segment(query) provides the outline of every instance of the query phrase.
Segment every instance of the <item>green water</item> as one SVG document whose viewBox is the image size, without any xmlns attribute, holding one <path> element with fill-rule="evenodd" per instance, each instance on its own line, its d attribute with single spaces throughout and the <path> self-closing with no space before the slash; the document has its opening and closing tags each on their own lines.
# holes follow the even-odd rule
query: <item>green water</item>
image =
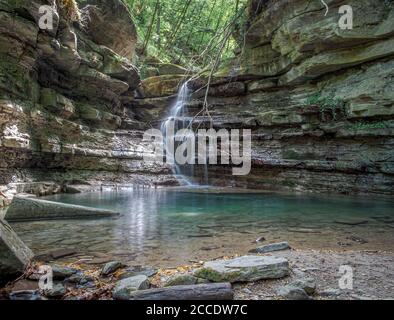
<svg viewBox="0 0 394 320">
<path fill-rule="evenodd" d="M 166 264 L 170 266 L 195 260 L 213 258 L 223 255 L 242 254 L 255 247 L 254 240 L 262 236 L 266 237 L 266 242 L 287 241 L 295 248 L 319 249 L 390 250 L 394 247 L 394 202 L 373 199 L 337 197 L 333 198 L 309 196 L 290 196 L 278 194 L 245 193 L 239 194 L 219 193 L 212 190 L 184 192 L 173 190 L 131 189 L 124 191 L 51 196 L 46 198 L 62 202 L 116 210 L 123 214 L 118 218 L 94 220 L 70 220 L 17 223 L 13 226 L 20 236 L 36 253 L 61 248 L 73 248 L 84 254 L 104 253 L 120 259 L 143 264 L 159 265 Z M 353 238 L 365 240 L 363 244 Z"/>
</svg>

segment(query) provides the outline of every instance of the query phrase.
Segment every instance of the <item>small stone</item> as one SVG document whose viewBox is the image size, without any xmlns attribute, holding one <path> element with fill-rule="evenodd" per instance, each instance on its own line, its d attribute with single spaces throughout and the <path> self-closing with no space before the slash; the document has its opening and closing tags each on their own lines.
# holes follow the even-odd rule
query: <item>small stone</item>
<svg viewBox="0 0 394 320">
<path fill-rule="evenodd" d="M 124 266 L 121 262 L 117 261 L 113 261 L 108 263 L 102 268 L 101 275 L 106 276 L 112 274 Z"/>
<path fill-rule="evenodd" d="M 182 285 L 192 285 L 197 284 L 199 279 L 198 278 L 191 275 L 178 275 L 180 276 L 175 276 L 171 278 L 166 282 L 165 287 L 168 287 Z"/>
<path fill-rule="evenodd" d="M 117 282 L 113 291 L 113 298 L 119 300 L 129 300 L 130 296 L 131 293 L 138 290 L 144 290 L 149 289 L 150 285 L 148 278 L 144 275 L 139 275 L 133 277 L 124 279 Z"/>
<path fill-rule="evenodd" d="M 345 239 L 350 240 L 361 244 L 365 244 L 369 242 L 368 241 L 362 238 L 355 236 L 350 236 Z"/>
<path fill-rule="evenodd" d="M 315 293 L 316 289 L 316 283 L 315 279 L 311 278 L 301 278 L 303 279 L 298 279 L 292 282 L 291 282 L 290 286 L 291 286 L 302 289 L 309 295 L 313 295 Z"/>
<path fill-rule="evenodd" d="M 242 289 L 242 292 L 248 294 L 252 294 L 253 293 L 250 289 L 246 288 Z"/>
<path fill-rule="evenodd" d="M 310 298 L 305 291 L 301 288 L 292 286 L 293 285 L 288 285 L 283 287 L 282 287 L 277 290 L 277 294 L 288 300 L 309 300 Z"/>
<path fill-rule="evenodd" d="M 282 243 L 278 243 L 270 244 L 266 245 L 249 251 L 251 252 L 249 253 L 260 253 L 260 254 L 278 251 L 291 249 L 288 243 L 286 242 L 280 242 Z"/>
<path fill-rule="evenodd" d="M 331 288 L 327 288 L 329 289 L 324 290 L 319 293 L 321 295 L 319 296 L 326 297 L 336 297 L 340 295 L 341 294 L 340 290 Z"/>
<path fill-rule="evenodd" d="M 83 285 L 94 281 L 94 278 L 93 278 L 82 273 L 77 273 L 79 274 L 75 274 L 65 280 L 67 281 L 65 282 L 69 283 Z"/>
<path fill-rule="evenodd" d="M 346 243 L 339 241 L 341 242 L 336 243 L 340 246 L 343 247 L 349 247 L 353 245 L 350 243 Z"/>
<path fill-rule="evenodd" d="M 255 243 L 258 243 L 266 241 L 265 237 L 263 236 L 260 237 L 255 240 Z"/>
<path fill-rule="evenodd" d="M 47 297 L 50 298 L 54 298 L 54 299 L 63 297 L 66 293 L 67 291 L 65 287 L 60 283 L 54 283 L 53 286 L 53 288 L 43 290 L 43 294 Z"/>
<path fill-rule="evenodd" d="M 70 267 L 64 266 L 54 265 L 53 267 L 52 265 L 53 279 L 58 280 L 63 280 L 70 277 L 78 272 L 78 270 Z"/>
</svg>

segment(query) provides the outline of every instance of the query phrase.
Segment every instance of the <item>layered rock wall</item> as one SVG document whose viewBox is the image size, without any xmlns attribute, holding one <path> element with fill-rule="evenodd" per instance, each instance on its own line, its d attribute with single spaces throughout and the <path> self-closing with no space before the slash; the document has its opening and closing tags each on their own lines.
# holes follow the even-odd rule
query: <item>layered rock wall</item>
<svg viewBox="0 0 394 320">
<path fill-rule="evenodd" d="M 60 185 L 77 181 L 91 183 L 126 183 L 159 184 L 173 181 L 168 168 L 145 165 L 141 160 L 145 148 L 142 142 L 142 132 L 147 128 L 146 124 L 136 121 L 132 112 L 128 109 L 134 98 L 134 92 L 140 82 L 138 70 L 132 63 L 137 35 L 132 21 L 125 5 L 120 0 L 102 1 L 83 1 L 81 7 L 81 21 L 72 22 L 67 17 L 67 8 L 63 7 L 64 1 L 41 0 L 27 1 L 0 0 L 0 190 L 5 197 L 23 189 L 18 183 L 49 181 L 57 181 Z M 53 7 L 53 30 L 40 30 L 38 23 L 41 16 L 39 9 L 43 4 Z"/>
<path fill-rule="evenodd" d="M 392 1 L 350 1 L 326 1 L 330 9 L 327 15 L 321 1 L 290 0 L 262 1 L 252 1 L 243 48 L 235 59 L 225 64 L 217 74 L 210 89 L 209 97 L 210 111 L 215 128 L 247 128 L 253 130 L 252 173 L 244 177 L 233 177 L 229 168 L 210 166 L 210 182 L 214 184 L 305 192 L 394 195 L 394 94 L 394 5 Z M 146 99 L 137 100 L 134 104 L 137 116 L 143 121 L 153 122 L 163 118 L 173 98 L 171 89 L 157 90 L 156 79 L 150 78 L 143 81 L 149 92 Z M 190 84 L 196 92 L 188 107 L 191 117 L 202 109 L 201 86 L 207 82 L 203 79 Z M 339 9 L 341 5 L 352 5 L 354 18 L 352 30 L 342 30 L 338 23 L 340 18 Z M 209 123 L 207 118 L 198 117 L 196 123 Z M 160 92 L 167 92 L 165 98 Z M 163 83 L 168 83 L 168 79 L 163 79 Z"/>
</svg>

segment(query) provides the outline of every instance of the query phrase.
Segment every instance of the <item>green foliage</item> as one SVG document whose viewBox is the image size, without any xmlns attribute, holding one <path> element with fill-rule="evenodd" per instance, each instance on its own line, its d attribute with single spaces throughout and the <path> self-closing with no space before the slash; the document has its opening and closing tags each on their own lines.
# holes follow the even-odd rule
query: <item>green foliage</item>
<svg viewBox="0 0 394 320">
<path fill-rule="evenodd" d="M 384 129 L 388 128 L 388 126 L 385 122 L 381 121 L 379 122 L 369 122 L 371 123 L 365 122 L 357 122 L 350 125 L 349 126 L 348 128 L 352 130 L 369 130 L 380 129 Z"/>
<path fill-rule="evenodd" d="M 232 18 L 241 11 L 248 0 L 158 0 L 124 0 L 128 6 L 138 31 L 140 39 L 139 48 L 147 48 L 148 53 L 159 58 L 163 61 L 184 65 L 190 68 L 205 66 L 209 64 L 217 52 L 219 45 L 215 45 L 215 42 L 225 30 Z M 241 37 L 242 29 L 246 19 L 244 15 L 240 15 L 238 24 L 233 24 L 234 36 L 229 39 L 223 51 L 223 58 L 231 57 L 237 45 L 237 39 Z M 209 45 L 211 48 L 203 56 L 199 56 Z"/>
<path fill-rule="evenodd" d="M 326 113 L 330 113 L 332 117 L 333 120 L 337 120 L 338 113 L 346 113 L 345 107 L 345 103 L 343 99 L 330 97 L 322 96 L 320 92 L 317 93 L 307 98 L 306 103 L 306 105 L 312 106 L 314 105 L 318 106 L 322 117 L 326 117 L 325 116 Z"/>
</svg>

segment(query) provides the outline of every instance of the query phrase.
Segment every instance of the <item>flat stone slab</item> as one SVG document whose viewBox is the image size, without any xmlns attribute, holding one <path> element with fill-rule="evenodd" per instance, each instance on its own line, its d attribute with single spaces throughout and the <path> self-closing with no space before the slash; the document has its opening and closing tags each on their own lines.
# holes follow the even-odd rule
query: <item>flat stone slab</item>
<svg viewBox="0 0 394 320">
<path fill-rule="evenodd" d="M 34 256 L 32 252 L 23 242 L 12 229 L 10 225 L 4 220 L 0 219 L 0 283 L 7 281 L 17 276 L 22 273 L 27 265 Z"/>
<path fill-rule="evenodd" d="M 61 203 L 38 199 L 36 198 L 30 198 L 15 196 L 5 216 L 5 219 L 10 222 L 26 221 L 45 220 L 68 219 L 77 219 L 96 218 L 117 216 L 120 214 L 113 211 L 94 208 L 68 204 Z"/>
<path fill-rule="evenodd" d="M 281 243 L 277 243 L 269 244 L 265 245 L 249 251 L 251 252 L 249 253 L 258 253 L 262 254 L 272 252 L 278 251 L 291 249 L 288 243 L 286 242 L 279 242 Z"/>
<path fill-rule="evenodd" d="M 265 279 L 279 279 L 288 276 L 290 271 L 288 261 L 284 258 L 257 256 L 249 255 L 251 256 L 244 256 L 229 260 L 221 260 L 206 262 L 202 268 L 195 271 L 194 274 L 196 277 L 206 279 L 215 282 L 229 282 L 233 283 L 238 282 L 252 282 Z"/>
</svg>

